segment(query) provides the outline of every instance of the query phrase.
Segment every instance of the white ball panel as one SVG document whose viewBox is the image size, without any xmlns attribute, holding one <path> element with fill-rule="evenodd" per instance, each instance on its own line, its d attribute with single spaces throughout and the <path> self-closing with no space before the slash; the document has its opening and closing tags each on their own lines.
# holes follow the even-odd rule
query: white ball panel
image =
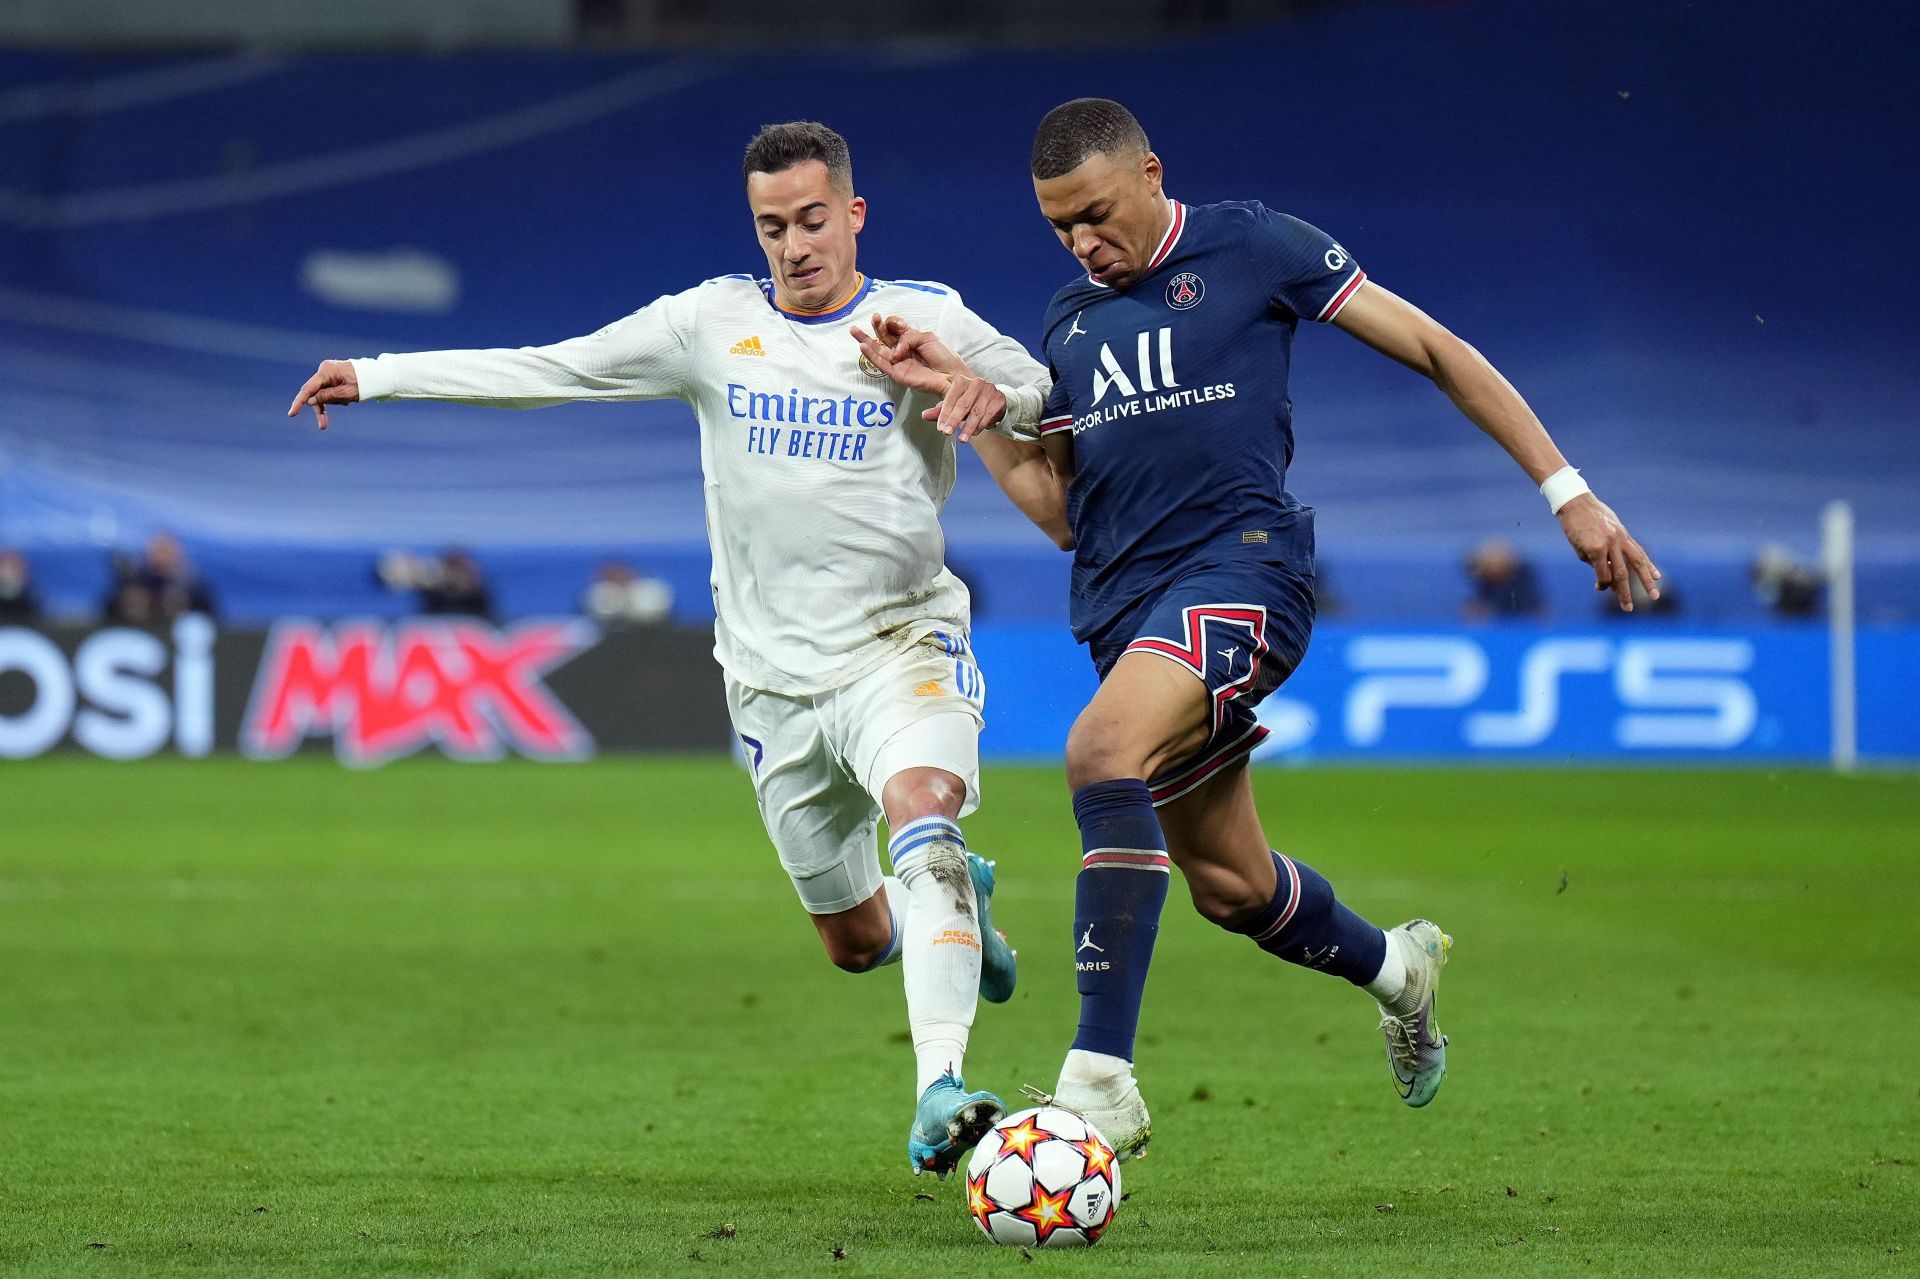
<svg viewBox="0 0 1920 1279">
<path fill-rule="evenodd" d="M 1069 1141 L 1083 1140 L 1089 1132 L 1089 1125 L 1079 1116 L 1057 1107 L 1047 1107 L 1040 1110 L 1040 1126 L 1057 1136 Z"/>
<path fill-rule="evenodd" d="M 968 1165 L 969 1175 L 976 1175 L 988 1168 L 999 1155 L 1002 1148 L 1001 1136 L 997 1128 L 989 1131 L 975 1148 Z"/>
<path fill-rule="evenodd" d="M 1063 1140 L 1049 1140 L 1036 1145 L 1032 1154 L 1033 1178 L 1050 1192 L 1058 1193 L 1074 1186 L 1086 1173 L 1085 1158 L 1077 1148 Z"/>
<path fill-rule="evenodd" d="M 1026 1207 L 1032 1200 L 1033 1172 L 1024 1160 L 1010 1156 L 1001 1159 L 987 1172 L 985 1191 L 996 1207 L 1012 1209 Z"/>
<path fill-rule="evenodd" d="M 987 1227 L 990 1237 L 1000 1245 L 1033 1247 L 1037 1244 L 1036 1231 L 1031 1224 L 1004 1212 L 996 1212 L 988 1215 Z"/>
</svg>

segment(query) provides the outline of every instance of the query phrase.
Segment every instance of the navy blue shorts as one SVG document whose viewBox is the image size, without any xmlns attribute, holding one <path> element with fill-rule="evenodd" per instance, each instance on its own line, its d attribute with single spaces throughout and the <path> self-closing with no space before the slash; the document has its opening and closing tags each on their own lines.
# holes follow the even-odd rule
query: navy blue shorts
<svg viewBox="0 0 1920 1279">
<path fill-rule="evenodd" d="M 1267 736 L 1253 709 L 1294 672 L 1306 653 L 1315 613 L 1312 579 L 1281 564 L 1249 560 L 1218 563 L 1196 568 L 1131 605 L 1087 645 L 1102 681 L 1124 653 L 1143 650 L 1174 661 L 1200 678 L 1211 696 L 1211 732 L 1203 747 L 1149 780 L 1156 806 L 1177 799 L 1256 748 Z"/>
</svg>

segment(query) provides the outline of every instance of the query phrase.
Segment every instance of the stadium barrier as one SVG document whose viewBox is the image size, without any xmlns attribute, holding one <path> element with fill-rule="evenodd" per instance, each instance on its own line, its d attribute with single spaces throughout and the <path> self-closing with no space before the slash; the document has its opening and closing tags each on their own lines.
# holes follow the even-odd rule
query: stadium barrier
<svg viewBox="0 0 1920 1279">
<path fill-rule="evenodd" d="M 117 760 L 232 751 L 257 759 L 281 758 L 301 750 L 329 748 L 345 763 L 366 767 L 431 749 L 463 761 L 515 756 L 574 761 L 601 752 L 716 752 L 728 750 L 731 735 L 708 629 L 668 628 L 605 631 L 580 619 L 541 619 L 499 626 L 469 618 L 366 619 L 329 623 L 287 618 L 264 630 L 217 629 L 206 619 L 189 615 L 166 629 L 0 628 L 0 758 L 20 758 L 66 747 Z"/>
<path fill-rule="evenodd" d="M 1304 665 L 1260 709 L 1271 736 L 1255 758 L 1292 762 L 1384 760 L 1417 761 L 1826 762 L 1832 754 L 1830 637 L 1821 622 L 1753 627 L 1696 627 L 1651 620 L 1643 624 L 1580 628 L 1515 625 L 1408 627 L 1318 625 Z M 1072 718 L 1095 688 L 1085 655 L 1057 628 L 1045 626 L 976 627 L 973 644 L 989 684 L 987 754 L 1056 758 Z M 1862 626 L 1853 647 L 1859 758 L 1882 763 L 1920 760 L 1920 686 L 1909 675 L 1920 660 L 1920 626 Z"/>
<path fill-rule="evenodd" d="M 498 626 L 468 618 L 282 620 L 266 630 L 224 630 L 191 616 L 164 630 L 0 627 L 0 758 L 22 758 L 64 748 L 116 759 L 236 752 L 259 760 L 328 748 L 343 762 L 363 767 L 430 750 L 461 760 L 586 758 L 601 752 L 723 752 L 733 745 L 708 631 L 696 628 L 603 630 L 576 618 L 539 619 Z M 1823 762 L 1833 749 L 1831 644 L 1822 625 L 1703 629 L 1654 623 L 1632 629 L 1516 626 L 1398 628 L 1321 625 L 1306 663 L 1261 709 L 1271 735 L 1259 758 L 1283 760 Z M 972 637 L 989 685 L 983 753 L 991 759 L 1057 760 L 1069 726 L 1096 683 L 1084 653 L 1058 625 L 980 625 Z M 1858 755 L 1867 762 L 1920 762 L 1920 686 L 1907 675 L 1920 661 L 1920 627 L 1863 627 L 1853 643 Z"/>
</svg>

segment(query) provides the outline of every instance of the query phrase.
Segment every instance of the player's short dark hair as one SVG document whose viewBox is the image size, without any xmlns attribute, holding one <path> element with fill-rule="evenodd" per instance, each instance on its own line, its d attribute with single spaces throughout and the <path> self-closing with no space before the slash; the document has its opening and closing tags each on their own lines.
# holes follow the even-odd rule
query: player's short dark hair
<svg viewBox="0 0 1920 1279">
<path fill-rule="evenodd" d="M 850 150 L 844 138 L 826 125 L 813 121 L 791 121 L 763 126 L 746 147 L 743 168 L 743 181 L 755 173 L 778 173 L 810 161 L 823 162 L 835 186 L 849 193 L 852 189 Z"/>
<path fill-rule="evenodd" d="M 1042 119 L 1035 135 L 1031 157 L 1031 169 L 1034 179 L 1052 179 L 1071 172 L 1096 153 L 1111 156 L 1148 152 L 1149 140 L 1138 120 L 1121 104 L 1104 98 L 1078 98 L 1057 106 Z"/>
</svg>

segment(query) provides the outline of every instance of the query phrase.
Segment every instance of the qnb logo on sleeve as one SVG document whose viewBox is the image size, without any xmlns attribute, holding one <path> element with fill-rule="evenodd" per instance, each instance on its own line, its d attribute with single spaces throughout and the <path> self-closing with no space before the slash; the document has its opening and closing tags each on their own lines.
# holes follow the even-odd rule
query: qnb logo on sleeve
<svg viewBox="0 0 1920 1279">
<path fill-rule="evenodd" d="M 1137 334 L 1131 367 L 1122 364 L 1109 343 L 1102 343 L 1095 363 L 1090 411 L 1077 417 L 1073 428 L 1076 433 L 1119 419 L 1234 397 L 1235 391 L 1232 382 L 1185 388 L 1175 368 L 1173 326 L 1169 325 Z M 1102 407 L 1110 395 L 1117 398 Z"/>
</svg>

